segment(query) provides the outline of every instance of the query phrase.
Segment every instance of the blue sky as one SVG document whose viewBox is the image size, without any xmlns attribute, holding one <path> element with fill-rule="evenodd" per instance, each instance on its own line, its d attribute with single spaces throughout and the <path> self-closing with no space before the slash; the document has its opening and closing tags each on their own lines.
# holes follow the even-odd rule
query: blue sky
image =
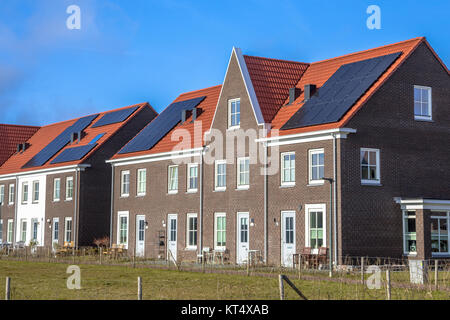
<svg viewBox="0 0 450 320">
<path fill-rule="evenodd" d="M 159 112 L 181 93 L 220 84 L 223 80 L 232 46 L 240 47 L 246 54 L 306 62 L 316 61 L 424 35 L 446 64 L 450 65 L 450 20 L 447 15 L 450 10 L 450 2 L 446 0 L 426 1 L 311 1 L 289 0 L 266 1 L 256 0 L 191 0 L 128 0 L 1 0 L 0 6 L 0 123 L 41 125 L 146 101 Z M 370 30 L 366 27 L 367 7 L 373 4 L 381 8 L 382 30 Z M 75 4 L 81 8 L 81 30 L 70 30 L 66 28 L 67 6 Z"/>
</svg>

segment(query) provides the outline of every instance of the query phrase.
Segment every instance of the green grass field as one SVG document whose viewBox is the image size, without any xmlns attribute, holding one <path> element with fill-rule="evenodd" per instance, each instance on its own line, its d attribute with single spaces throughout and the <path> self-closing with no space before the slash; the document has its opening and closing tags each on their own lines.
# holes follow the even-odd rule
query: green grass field
<svg viewBox="0 0 450 320">
<path fill-rule="evenodd" d="M 1 285 L 0 300 L 5 298 L 4 283 L 6 277 L 11 277 L 11 291 L 12 299 L 17 300 L 31 299 L 36 300 L 90 300 L 137 299 L 137 276 L 143 277 L 143 299 L 198 299 L 227 300 L 242 299 L 246 300 L 267 299 L 279 299 L 278 279 L 270 277 L 205 273 L 143 268 L 132 268 L 123 266 L 79 265 L 81 270 L 81 290 L 68 290 L 66 284 L 67 279 L 70 275 L 66 273 L 68 264 L 7 261 L 0 261 L 0 273 Z M 361 285 L 320 280 L 308 281 L 295 279 L 293 275 L 291 279 L 308 299 L 322 299 L 345 300 L 366 299 L 377 300 L 386 298 L 385 289 L 375 290 L 363 290 Z M 450 299 L 450 292 L 412 289 L 402 289 L 392 288 L 392 299 Z M 298 299 L 297 295 L 285 284 L 286 299 Z"/>
</svg>

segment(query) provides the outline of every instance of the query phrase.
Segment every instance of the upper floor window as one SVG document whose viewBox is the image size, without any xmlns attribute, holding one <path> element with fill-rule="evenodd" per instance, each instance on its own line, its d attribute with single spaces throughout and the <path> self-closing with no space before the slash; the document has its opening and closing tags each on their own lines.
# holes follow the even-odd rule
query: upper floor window
<svg viewBox="0 0 450 320">
<path fill-rule="evenodd" d="M 26 204 L 28 201 L 28 192 L 29 194 L 28 188 L 28 184 L 27 182 L 23 182 L 22 185 L 22 204 Z"/>
<path fill-rule="evenodd" d="M 56 178 L 54 179 L 53 190 L 53 201 L 60 201 L 60 178 Z"/>
<path fill-rule="evenodd" d="M 218 191 L 222 191 L 226 189 L 226 160 L 217 160 L 215 163 L 215 190 Z"/>
<path fill-rule="evenodd" d="M 68 201 L 73 199 L 73 177 L 67 177 L 66 180 L 66 200 L 68 200 Z"/>
<path fill-rule="evenodd" d="M 146 169 L 138 169 L 137 174 L 137 195 L 140 196 L 144 196 L 146 193 L 146 176 L 147 174 Z"/>
<path fill-rule="evenodd" d="M 5 187 L 4 185 L 0 185 L 0 205 L 3 205 L 4 204 L 5 192 Z"/>
<path fill-rule="evenodd" d="M 122 171 L 121 174 L 121 196 L 124 197 L 128 197 L 130 193 L 130 171 Z"/>
<path fill-rule="evenodd" d="M 39 201 L 39 185 L 40 185 L 39 181 L 34 181 L 33 184 L 33 195 L 32 202 L 35 203 Z"/>
<path fill-rule="evenodd" d="M 171 193 L 177 193 L 178 191 L 178 166 L 176 165 L 174 166 L 169 166 L 168 169 L 168 192 Z"/>
<path fill-rule="evenodd" d="M 249 187 L 249 158 L 240 158 L 238 159 L 237 170 L 237 185 L 238 189 L 245 189 Z"/>
<path fill-rule="evenodd" d="M 361 180 L 363 184 L 380 184 L 380 150 L 374 149 L 361 148 Z"/>
<path fill-rule="evenodd" d="M 432 120 L 432 88 L 428 87 L 420 86 L 414 86 L 414 114 L 416 120 Z"/>
<path fill-rule="evenodd" d="M 309 153 L 309 183 L 312 184 L 320 184 L 324 183 L 324 150 L 322 149 L 317 149 L 315 150 L 310 150 Z"/>
<path fill-rule="evenodd" d="M 8 197 L 9 203 L 10 205 L 14 204 L 15 194 L 15 186 L 14 184 L 10 184 L 9 187 L 9 192 Z"/>
<path fill-rule="evenodd" d="M 294 185 L 295 183 L 295 152 L 291 152 L 287 153 L 282 153 L 281 156 L 281 185 L 283 186 Z"/>
<path fill-rule="evenodd" d="M 188 176 L 187 183 L 188 183 L 187 187 L 187 191 L 190 192 L 197 192 L 198 188 L 198 164 L 188 164 Z"/>
<path fill-rule="evenodd" d="M 228 127 L 230 128 L 239 127 L 240 125 L 240 100 L 239 98 L 237 99 L 233 99 L 228 101 Z"/>
</svg>

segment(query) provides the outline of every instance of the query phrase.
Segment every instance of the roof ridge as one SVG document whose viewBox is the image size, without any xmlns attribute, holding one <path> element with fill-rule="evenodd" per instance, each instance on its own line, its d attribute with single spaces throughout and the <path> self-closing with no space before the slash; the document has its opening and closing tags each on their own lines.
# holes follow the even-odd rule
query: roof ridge
<svg viewBox="0 0 450 320">
<path fill-rule="evenodd" d="M 288 60 L 272 58 L 258 56 L 248 55 L 242 55 L 245 57 L 255 58 L 260 59 L 276 61 L 281 62 L 291 63 L 305 65 L 310 65 L 310 63 L 306 62 L 302 62 L 298 61 Z"/>
</svg>

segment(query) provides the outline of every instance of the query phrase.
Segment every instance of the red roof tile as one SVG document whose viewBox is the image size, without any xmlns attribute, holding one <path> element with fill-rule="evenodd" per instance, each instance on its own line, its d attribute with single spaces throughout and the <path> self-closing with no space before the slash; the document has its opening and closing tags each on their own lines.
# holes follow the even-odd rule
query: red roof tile
<svg viewBox="0 0 450 320">
<path fill-rule="evenodd" d="M 0 165 L 7 161 L 10 156 L 16 152 L 17 148 L 17 144 L 24 143 L 34 134 L 35 134 L 39 127 L 33 126 L 10 125 L 4 124 L 0 124 Z"/>
</svg>

